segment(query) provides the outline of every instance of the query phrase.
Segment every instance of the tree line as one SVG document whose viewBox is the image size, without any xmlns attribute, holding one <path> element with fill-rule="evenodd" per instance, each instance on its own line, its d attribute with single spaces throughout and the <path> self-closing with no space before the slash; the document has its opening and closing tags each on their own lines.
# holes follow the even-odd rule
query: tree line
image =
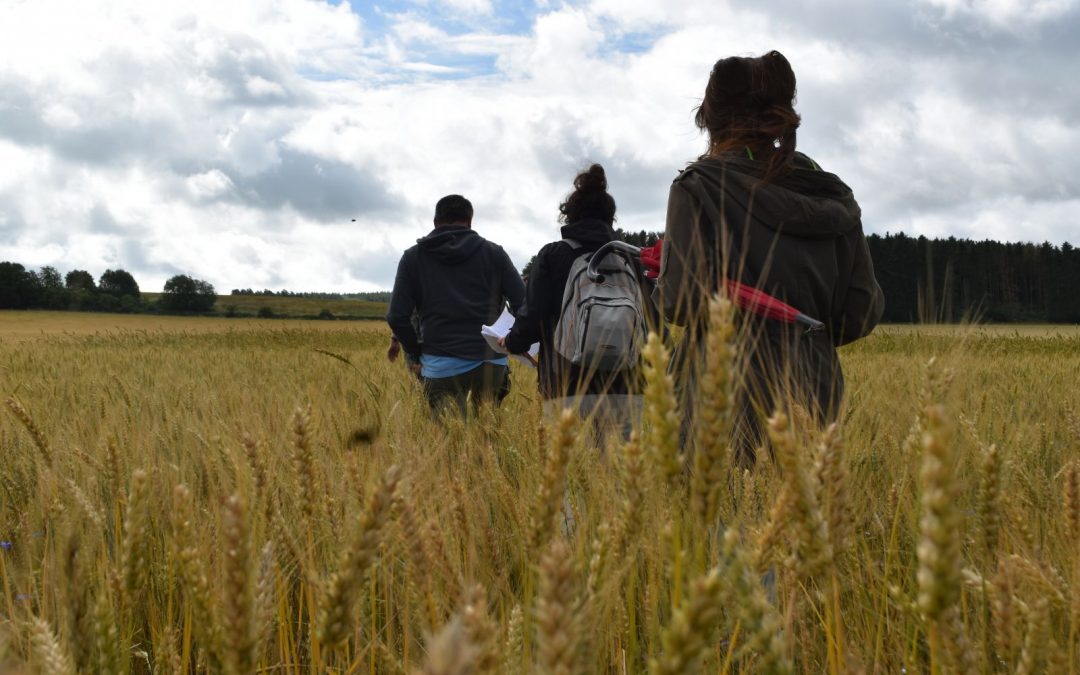
<svg viewBox="0 0 1080 675">
<path fill-rule="evenodd" d="M 887 299 L 883 321 L 892 323 L 951 322 L 967 318 L 998 323 L 1080 323 L 1080 250 L 1066 242 L 1059 247 L 1048 243 L 1008 243 L 951 238 L 911 237 L 901 233 L 867 236 L 878 280 Z M 86 270 L 73 270 L 63 275 L 51 265 L 32 271 L 17 263 L 0 261 L 0 309 L 61 309 L 120 312 L 160 311 L 179 312 L 211 312 L 217 297 L 211 284 L 185 275 L 175 275 L 166 282 L 164 292 L 154 304 L 143 299 L 134 276 L 122 269 L 107 269 L 97 280 Z M 388 301 L 390 293 L 345 294 L 233 289 L 232 294 L 299 297 L 348 298 Z M 660 233 L 616 231 L 617 238 L 639 246 L 653 245 Z M 527 276 L 532 260 L 522 272 Z"/>
<path fill-rule="evenodd" d="M 107 269 L 97 280 L 86 270 L 72 270 L 63 275 L 53 266 L 45 266 L 37 270 L 28 269 L 18 262 L 0 261 L 0 309 L 41 309 L 132 313 L 160 311 L 184 313 L 204 313 L 212 310 L 217 298 L 214 288 L 210 283 L 179 273 L 166 281 L 163 292 L 155 303 L 144 298 L 133 275 L 122 269 Z"/>
<path fill-rule="evenodd" d="M 867 236 L 877 278 L 887 299 L 883 321 L 895 323 L 922 322 L 952 322 L 968 318 L 997 323 L 1080 323 L 1080 250 L 1068 243 L 1057 246 L 1047 243 L 1004 243 L 990 240 L 976 241 L 951 237 L 942 240 L 901 234 Z"/>
</svg>

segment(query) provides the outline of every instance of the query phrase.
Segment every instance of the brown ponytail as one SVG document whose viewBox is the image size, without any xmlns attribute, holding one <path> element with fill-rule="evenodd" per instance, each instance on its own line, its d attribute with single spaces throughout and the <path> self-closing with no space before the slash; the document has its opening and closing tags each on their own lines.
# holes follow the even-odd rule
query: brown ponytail
<svg viewBox="0 0 1080 675">
<path fill-rule="evenodd" d="M 771 51 L 759 57 L 730 57 L 717 61 L 712 70 L 703 101 L 696 111 L 695 121 L 699 129 L 709 132 L 710 146 L 706 156 L 714 156 L 722 152 L 743 147 L 752 149 L 775 148 L 762 180 L 766 182 L 773 180 L 790 166 L 796 147 L 797 129 L 801 121 L 793 106 L 796 95 L 796 79 L 789 62 L 779 51 Z"/>
</svg>

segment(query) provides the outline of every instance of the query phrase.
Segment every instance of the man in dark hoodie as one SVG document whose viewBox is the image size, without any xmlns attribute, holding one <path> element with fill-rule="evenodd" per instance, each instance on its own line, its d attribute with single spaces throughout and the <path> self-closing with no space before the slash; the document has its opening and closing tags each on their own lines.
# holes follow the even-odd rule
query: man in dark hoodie
<svg viewBox="0 0 1080 675">
<path fill-rule="evenodd" d="M 493 323 L 509 301 L 511 312 L 516 312 L 524 298 L 524 284 L 505 251 L 472 230 L 473 206 L 461 195 L 447 195 L 436 203 L 433 230 L 405 252 L 400 260 L 387 316 L 387 320 L 410 364 L 419 368 L 428 402 L 435 412 L 452 404 L 464 417 L 469 402 L 478 403 L 483 400 L 501 401 L 509 391 L 509 375 L 506 356 L 495 353 L 480 335 L 481 325 Z M 415 311 L 419 318 L 419 336 L 412 320 Z"/>
<path fill-rule="evenodd" d="M 822 170 L 812 159 L 794 150 L 800 118 L 792 107 L 796 91 L 795 76 L 786 58 L 776 51 L 755 58 L 731 57 L 716 62 L 695 122 L 710 135 L 709 151 L 681 173 L 671 186 L 661 267 L 657 291 L 667 319 L 687 327 L 678 357 L 685 411 L 692 411 L 708 316 L 707 302 L 727 278 L 761 289 L 824 323 L 824 331 L 809 333 L 789 325 L 747 314 L 741 317 L 746 372 L 737 393 L 734 447 L 737 461 L 744 466 L 754 463 L 757 448 L 767 446 L 761 420 L 776 409 L 795 403 L 822 424 L 837 418 L 845 384 L 835 348 L 867 335 L 881 318 L 884 302 L 861 225 L 861 211 L 849 187 L 835 175 Z"/>
</svg>

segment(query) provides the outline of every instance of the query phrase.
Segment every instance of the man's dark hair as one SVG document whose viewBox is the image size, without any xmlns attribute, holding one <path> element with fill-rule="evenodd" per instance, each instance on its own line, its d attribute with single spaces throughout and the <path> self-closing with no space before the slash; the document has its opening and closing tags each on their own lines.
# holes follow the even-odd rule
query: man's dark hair
<svg viewBox="0 0 1080 675">
<path fill-rule="evenodd" d="M 439 200 L 436 205 L 434 219 L 434 224 L 471 223 L 473 215 L 473 206 L 467 199 L 460 195 L 453 194 L 444 197 Z"/>
</svg>

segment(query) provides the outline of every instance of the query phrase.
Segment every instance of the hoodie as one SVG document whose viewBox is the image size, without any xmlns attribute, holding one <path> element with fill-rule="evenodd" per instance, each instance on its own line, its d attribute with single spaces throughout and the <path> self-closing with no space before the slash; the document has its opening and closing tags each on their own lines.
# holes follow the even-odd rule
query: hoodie
<svg viewBox="0 0 1080 675">
<path fill-rule="evenodd" d="M 774 391 L 783 388 L 820 420 L 834 418 L 843 389 L 843 378 L 835 348 L 870 333 L 885 307 L 861 224 L 861 211 L 849 187 L 834 174 L 821 170 L 809 157 L 797 152 L 791 168 L 769 184 L 761 183 L 768 158 L 755 160 L 733 154 L 695 161 L 675 179 L 670 190 L 661 268 L 656 295 L 667 319 L 688 327 L 681 357 L 701 353 L 700 339 L 707 323 L 707 299 L 716 291 L 722 278 L 731 278 L 769 293 L 826 324 L 824 332 L 807 334 L 786 324 L 743 315 L 741 321 L 754 324 L 742 355 L 748 357 L 751 406 L 767 414 L 772 412 Z"/>
<path fill-rule="evenodd" d="M 524 284 L 505 251 L 467 227 L 449 225 L 436 228 L 404 252 L 399 264 L 386 320 L 408 356 L 415 361 L 421 353 L 480 361 L 498 358 L 480 335 L 481 325 L 494 323 L 508 301 L 512 312 L 516 312 L 524 299 Z M 419 335 L 412 321 L 414 313 L 419 317 Z"/>
</svg>

